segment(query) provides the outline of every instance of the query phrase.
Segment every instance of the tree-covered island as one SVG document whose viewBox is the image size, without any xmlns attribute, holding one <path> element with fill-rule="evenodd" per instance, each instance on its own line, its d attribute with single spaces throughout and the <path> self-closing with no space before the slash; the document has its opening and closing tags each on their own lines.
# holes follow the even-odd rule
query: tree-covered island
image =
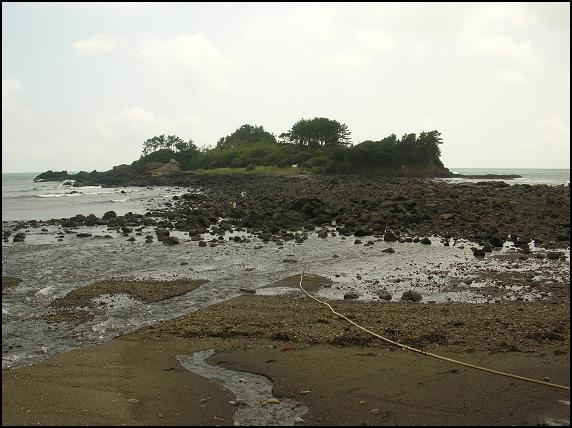
<svg viewBox="0 0 572 428">
<path fill-rule="evenodd" d="M 260 126 L 244 124 L 229 135 L 220 138 L 214 146 L 198 147 L 192 139 L 185 140 L 175 135 L 157 135 L 144 141 L 140 158 L 129 165 L 120 165 L 107 172 L 82 172 L 71 176 L 65 171 L 58 172 L 48 171 L 38 176 L 35 180 L 51 180 L 74 179 L 80 184 L 126 185 L 131 184 L 165 183 L 168 176 L 170 183 L 179 182 L 184 184 L 184 177 L 191 174 L 242 173 L 298 173 L 343 174 L 403 177 L 450 177 L 454 176 L 440 161 L 442 140 L 440 131 L 434 130 L 418 134 L 408 133 L 399 138 L 394 133 L 380 140 L 367 140 L 355 145 L 351 143 L 351 133 L 347 125 L 328 118 L 318 117 L 311 119 L 301 119 L 288 130 L 277 137 Z M 516 178 L 511 176 L 487 178 Z"/>
</svg>

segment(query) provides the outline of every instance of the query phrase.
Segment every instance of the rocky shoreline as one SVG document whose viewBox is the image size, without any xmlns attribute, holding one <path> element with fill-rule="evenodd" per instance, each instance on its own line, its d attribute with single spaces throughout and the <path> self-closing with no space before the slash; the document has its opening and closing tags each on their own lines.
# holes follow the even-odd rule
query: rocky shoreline
<svg viewBox="0 0 572 428">
<path fill-rule="evenodd" d="M 157 237 L 168 242 L 169 230 L 183 231 L 194 237 L 211 230 L 216 235 L 231 230 L 247 230 L 264 240 L 280 241 L 289 240 L 303 242 L 308 233 L 320 233 L 323 238 L 337 234 L 366 240 L 370 237 L 382 237 L 387 241 L 418 239 L 432 235 L 442 236 L 445 246 L 450 239 L 469 239 L 480 243 L 486 253 L 489 247 L 498 247 L 508 240 L 525 253 L 531 244 L 548 248 L 567 248 L 570 242 L 570 186 L 522 185 L 508 185 L 503 182 L 484 182 L 461 184 L 451 184 L 418 179 L 395 179 L 348 176 L 327 177 L 306 175 L 292 176 L 221 175 L 185 177 L 185 187 L 189 186 L 188 193 L 174 197 L 161 208 L 142 215 L 128 213 L 124 216 L 117 216 L 112 210 L 99 218 L 92 214 L 85 213 L 69 218 L 22 222 L 3 228 L 3 240 L 24 240 L 25 236 L 20 229 L 42 227 L 46 225 L 60 225 L 67 229 L 83 226 L 106 225 L 128 236 L 142 226 L 154 226 L 158 229 Z"/>
</svg>

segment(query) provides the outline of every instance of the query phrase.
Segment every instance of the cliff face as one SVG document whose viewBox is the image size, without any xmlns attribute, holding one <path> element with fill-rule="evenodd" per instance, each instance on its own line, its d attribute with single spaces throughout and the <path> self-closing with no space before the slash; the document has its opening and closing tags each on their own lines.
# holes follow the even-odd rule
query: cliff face
<svg viewBox="0 0 572 428">
<path fill-rule="evenodd" d="M 161 176 L 170 175 L 176 173 L 181 172 L 181 167 L 180 163 L 173 159 L 170 159 L 168 162 L 164 163 L 157 162 L 153 162 L 146 164 L 146 168 L 151 172 L 152 176 Z"/>
</svg>

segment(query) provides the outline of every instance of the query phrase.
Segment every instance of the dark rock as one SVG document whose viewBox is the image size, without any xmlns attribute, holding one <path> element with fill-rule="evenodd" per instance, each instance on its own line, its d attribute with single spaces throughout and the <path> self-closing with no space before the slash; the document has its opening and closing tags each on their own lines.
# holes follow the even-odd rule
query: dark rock
<svg viewBox="0 0 572 428">
<path fill-rule="evenodd" d="M 548 252 L 546 255 L 547 258 L 551 260 L 556 260 L 565 258 L 565 254 L 562 252 Z"/>
<path fill-rule="evenodd" d="M 471 249 L 475 257 L 479 257 L 480 258 L 485 257 L 485 251 L 481 249 L 479 249 L 472 247 Z"/>
<path fill-rule="evenodd" d="M 383 300 L 390 301 L 392 298 L 392 294 L 388 291 L 382 290 L 377 293 L 378 297 Z"/>
<path fill-rule="evenodd" d="M 317 235 L 318 237 L 323 238 L 327 238 L 328 236 L 328 230 L 326 229 L 322 229 Z"/>
<path fill-rule="evenodd" d="M 201 247 L 206 247 L 207 245 L 207 243 L 206 242 L 201 240 L 200 242 L 199 240 L 198 246 Z"/>
<path fill-rule="evenodd" d="M 169 236 L 165 241 L 164 239 L 164 244 L 167 245 L 177 245 L 179 244 L 179 240 L 178 238 L 173 236 Z"/>
<path fill-rule="evenodd" d="M 385 233 L 383 239 L 387 242 L 396 242 L 398 238 L 397 237 L 393 232 L 389 231 Z"/>
<path fill-rule="evenodd" d="M 422 295 L 416 291 L 410 290 L 403 293 L 401 299 L 402 300 L 404 301 L 419 302 L 422 300 Z"/>
<path fill-rule="evenodd" d="M 494 247 L 503 247 L 505 240 L 497 236 L 494 236 L 489 239 L 489 243 Z"/>
<path fill-rule="evenodd" d="M 387 253 L 395 253 L 395 250 L 394 249 L 390 247 L 391 248 L 387 248 L 382 251 L 382 252 Z"/>
<path fill-rule="evenodd" d="M 26 235 L 25 234 L 20 232 L 13 236 L 13 242 L 24 242 Z"/>
<path fill-rule="evenodd" d="M 157 228 L 155 231 L 158 241 L 166 241 L 170 235 L 170 231 L 164 228 Z"/>
<path fill-rule="evenodd" d="M 421 239 L 420 243 L 422 244 L 429 245 L 431 244 L 431 240 L 429 238 L 425 237 L 422 239 Z"/>
<path fill-rule="evenodd" d="M 486 253 L 489 253 L 493 251 L 493 248 L 491 244 L 487 243 L 486 242 L 483 246 L 482 250 Z"/>
<path fill-rule="evenodd" d="M 352 299 L 357 299 L 359 298 L 359 294 L 355 292 L 349 292 L 344 294 L 344 298 L 345 300 Z"/>
<path fill-rule="evenodd" d="M 89 237 L 93 236 L 92 235 L 91 233 L 77 233 L 76 236 L 80 238 Z"/>
</svg>

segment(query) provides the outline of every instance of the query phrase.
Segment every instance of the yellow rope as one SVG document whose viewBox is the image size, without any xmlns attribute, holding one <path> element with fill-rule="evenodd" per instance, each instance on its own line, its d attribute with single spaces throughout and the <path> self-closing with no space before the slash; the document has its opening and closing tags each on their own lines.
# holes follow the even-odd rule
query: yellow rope
<svg viewBox="0 0 572 428">
<path fill-rule="evenodd" d="M 309 293 L 302 287 L 304 272 L 301 273 L 299 285 L 300 289 L 308 296 L 317 302 L 326 306 L 336 315 L 344 319 L 353 325 L 367 333 L 384 341 L 400 348 L 432 357 L 464 366 L 491 373 L 513 378 L 552 387 L 566 390 L 570 390 L 570 387 L 520 376 L 495 370 L 467 363 L 428 352 L 399 343 L 380 335 L 361 326 L 344 315 L 337 312 L 333 309 L 331 305 L 326 302 L 320 300 Z"/>
</svg>

